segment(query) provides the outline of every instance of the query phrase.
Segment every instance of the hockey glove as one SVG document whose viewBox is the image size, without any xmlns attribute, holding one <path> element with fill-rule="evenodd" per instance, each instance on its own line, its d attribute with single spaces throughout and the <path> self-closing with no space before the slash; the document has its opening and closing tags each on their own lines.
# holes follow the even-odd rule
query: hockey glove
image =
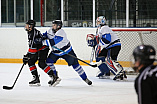
<svg viewBox="0 0 157 104">
<path fill-rule="evenodd" d="M 38 45 L 38 44 L 42 44 L 42 38 L 36 38 L 34 41 L 34 43 Z"/>
<path fill-rule="evenodd" d="M 48 39 L 48 37 L 44 35 L 42 36 L 42 40 Z"/>
<path fill-rule="evenodd" d="M 29 59 L 27 54 L 23 56 L 23 63 L 26 65 L 27 64 Z"/>
<path fill-rule="evenodd" d="M 98 43 L 98 37 L 92 34 L 87 34 L 87 39 L 86 37 L 87 43 L 87 45 L 93 47 L 97 45 Z"/>
</svg>

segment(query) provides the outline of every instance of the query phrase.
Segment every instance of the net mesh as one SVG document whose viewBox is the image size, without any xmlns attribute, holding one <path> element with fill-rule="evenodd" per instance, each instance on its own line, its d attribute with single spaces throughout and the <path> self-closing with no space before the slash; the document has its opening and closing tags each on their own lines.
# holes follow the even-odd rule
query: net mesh
<svg viewBox="0 0 157 104">
<path fill-rule="evenodd" d="M 119 52 L 118 60 L 122 66 L 123 66 L 127 73 L 134 73 L 133 69 L 130 66 L 130 58 L 135 47 L 142 44 L 148 45 L 152 45 L 155 49 L 157 53 L 157 29 L 147 28 L 125 28 L 113 29 L 115 28 L 111 29 L 117 34 L 121 41 L 122 46 L 121 49 L 120 54 Z M 156 54 L 156 58 L 157 60 L 157 56 Z"/>
</svg>

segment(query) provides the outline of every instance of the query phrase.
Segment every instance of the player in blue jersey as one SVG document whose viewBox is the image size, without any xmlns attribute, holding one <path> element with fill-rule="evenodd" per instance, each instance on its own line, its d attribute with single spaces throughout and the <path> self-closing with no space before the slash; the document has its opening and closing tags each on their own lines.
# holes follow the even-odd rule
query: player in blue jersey
<svg viewBox="0 0 157 104">
<path fill-rule="evenodd" d="M 65 60 L 68 64 L 68 65 L 73 67 L 73 68 L 85 82 L 89 85 L 93 84 L 92 83 L 87 77 L 86 73 L 85 72 L 78 62 L 77 58 L 72 57 L 67 54 L 70 54 L 76 57 L 77 57 L 73 49 L 72 48 L 72 47 L 69 40 L 68 40 L 65 32 L 62 28 L 62 21 L 60 20 L 54 20 L 52 23 L 52 28 L 51 28 L 43 34 L 46 37 L 44 38 L 48 38 L 51 46 L 52 46 L 53 50 L 52 48 L 52 52 L 49 55 L 47 61 L 46 59 L 47 64 L 51 67 L 51 70 L 52 68 L 55 74 L 56 72 L 56 70 L 54 64 L 59 58 L 61 58 L 65 59 Z M 54 47 L 55 47 L 57 48 L 53 48 L 54 45 Z"/>
<path fill-rule="evenodd" d="M 119 52 L 121 49 L 121 45 L 120 40 L 116 34 L 106 25 L 106 20 L 104 16 L 99 16 L 96 21 L 97 25 L 97 30 L 96 35 L 90 34 L 87 35 L 87 38 L 88 46 L 95 47 L 95 52 L 96 62 L 99 62 L 101 60 L 103 63 L 100 65 L 98 67 L 100 71 L 97 76 L 97 77 L 102 78 L 110 78 L 110 71 L 115 75 L 114 80 L 123 80 L 125 76 L 126 79 L 126 76 L 122 67 L 118 62 L 117 59 Z"/>
</svg>

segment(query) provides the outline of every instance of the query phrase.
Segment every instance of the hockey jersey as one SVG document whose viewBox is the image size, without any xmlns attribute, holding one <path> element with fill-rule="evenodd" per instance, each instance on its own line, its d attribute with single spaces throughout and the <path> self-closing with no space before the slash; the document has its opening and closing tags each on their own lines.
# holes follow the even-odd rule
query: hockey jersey
<svg viewBox="0 0 157 104">
<path fill-rule="evenodd" d="M 28 31 L 28 36 L 29 48 L 28 53 L 34 54 L 35 53 L 41 50 L 43 50 L 47 48 L 47 47 L 42 44 L 42 33 L 41 35 L 40 31 L 38 31 L 35 27 L 32 31 Z"/>
<path fill-rule="evenodd" d="M 68 41 L 67 36 L 64 30 L 63 29 L 59 29 L 55 34 L 52 30 L 52 28 L 51 28 L 43 34 L 46 36 L 47 36 L 51 45 L 52 46 L 54 46 L 58 48 L 58 49 L 52 47 L 53 50 L 52 49 L 52 53 L 58 56 L 60 56 L 65 55 L 65 54 L 70 52 L 72 49 L 72 47 L 69 40 Z M 61 50 L 64 51 L 64 52 L 59 51 Z M 58 50 L 59 48 L 60 50 Z"/>
<path fill-rule="evenodd" d="M 103 48 L 101 49 L 105 48 L 108 49 L 115 46 L 120 46 L 121 45 L 120 40 L 116 34 L 106 25 L 104 26 L 103 26 L 99 28 L 98 29 L 97 35 L 99 36 L 99 45 Z"/>
</svg>

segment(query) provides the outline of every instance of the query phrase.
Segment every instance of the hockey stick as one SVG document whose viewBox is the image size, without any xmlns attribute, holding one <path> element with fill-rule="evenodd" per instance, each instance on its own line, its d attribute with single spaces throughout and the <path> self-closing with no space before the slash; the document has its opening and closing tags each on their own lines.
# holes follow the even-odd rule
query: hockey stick
<svg viewBox="0 0 157 104">
<path fill-rule="evenodd" d="M 22 70 L 25 64 L 23 64 L 17 76 L 15 81 L 14 82 L 14 83 L 11 87 L 7 86 L 3 86 L 3 89 L 9 90 L 13 89 L 14 86 Z"/>
<path fill-rule="evenodd" d="M 103 62 L 100 61 L 97 63 L 93 65 L 86 62 L 70 54 L 54 46 L 51 46 L 54 48 L 70 56 L 77 59 L 82 62 L 92 67 L 97 67 Z"/>
<path fill-rule="evenodd" d="M 91 64 L 84 61 L 66 52 L 54 46 L 51 46 L 49 40 L 50 39 L 45 39 L 45 41 L 43 41 L 43 45 L 45 45 L 49 46 L 50 49 L 53 50 L 52 47 L 70 56 L 77 59 L 82 62 L 92 67 L 99 67 L 97 66 L 101 65 L 102 61 L 96 62 L 96 64 Z"/>
</svg>

